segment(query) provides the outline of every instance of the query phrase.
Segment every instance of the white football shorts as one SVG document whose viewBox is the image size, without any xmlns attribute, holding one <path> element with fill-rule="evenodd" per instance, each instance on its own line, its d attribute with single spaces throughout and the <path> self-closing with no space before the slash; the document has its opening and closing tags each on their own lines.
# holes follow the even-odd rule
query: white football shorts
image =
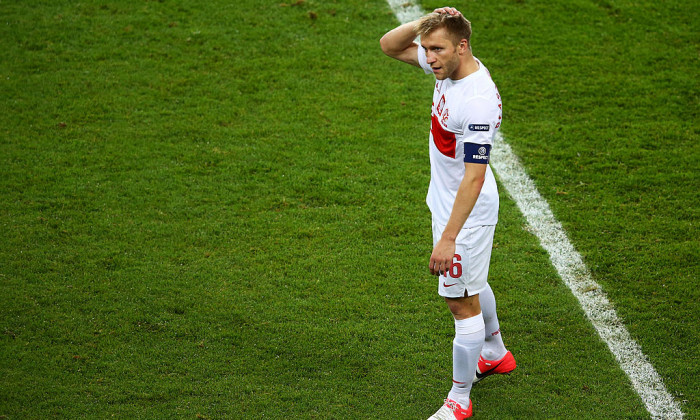
<svg viewBox="0 0 700 420">
<path fill-rule="evenodd" d="M 462 229 L 455 242 L 456 247 L 451 271 L 439 276 L 438 294 L 443 297 L 458 298 L 456 297 L 472 296 L 486 289 L 495 228 L 495 224 L 470 228 Z M 442 236 L 444 226 L 433 223 L 433 247 Z"/>
</svg>

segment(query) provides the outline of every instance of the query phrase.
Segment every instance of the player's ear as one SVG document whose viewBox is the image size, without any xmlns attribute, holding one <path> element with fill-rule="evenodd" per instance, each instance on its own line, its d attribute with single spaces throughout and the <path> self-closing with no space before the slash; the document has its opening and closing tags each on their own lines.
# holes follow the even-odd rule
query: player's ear
<svg viewBox="0 0 700 420">
<path fill-rule="evenodd" d="M 466 39 L 462 39 L 461 41 L 460 39 L 459 46 L 458 44 L 460 54 L 463 54 L 469 51 L 469 43 Z"/>
</svg>

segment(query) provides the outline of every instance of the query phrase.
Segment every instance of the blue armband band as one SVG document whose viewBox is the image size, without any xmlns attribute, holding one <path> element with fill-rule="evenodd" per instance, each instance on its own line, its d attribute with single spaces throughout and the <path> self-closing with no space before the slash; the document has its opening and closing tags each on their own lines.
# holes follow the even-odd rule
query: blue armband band
<svg viewBox="0 0 700 420">
<path fill-rule="evenodd" d="M 484 144 L 464 143 L 464 162 L 469 163 L 475 163 L 488 164 L 489 162 L 491 147 L 492 146 L 488 144 Z"/>
</svg>

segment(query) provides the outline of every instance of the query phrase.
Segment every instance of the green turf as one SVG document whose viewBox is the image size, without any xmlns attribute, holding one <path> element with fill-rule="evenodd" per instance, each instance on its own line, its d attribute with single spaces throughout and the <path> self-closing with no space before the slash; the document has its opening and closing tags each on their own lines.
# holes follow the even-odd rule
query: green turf
<svg viewBox="0 0 700 420">
<path fill-rule="evenodd" d="M 261 418 L 425 418 L 437 408 L 449 387 L 453 326 L 426 268 L 430 247 L 430 217 L 424 202 L 428 179 L 427 138 L 432 80 L 425 74 L 382 56 L 377 39 L 398 23 L 384 1 L 227 2 L 115 1 L 98 2 L 0 2 L 0 180 L 0 332 L 0 415 L 9 418 Z M 629 329 L 689 418 L 700 417 L 697 207 L 698 13 L 692 2 L 558 1 L 523 0 L 456 4 L 474 21 L 474 52 L 490 69 L 505 101 L 503 131 Z M 519 360 L 517 374 L 487 380 L 473 390 L 478 418 L 643 418 L 649 414 L 559 277 L 504 191 L 491 273 L 506 343 Z M 443 5 L 425 1 L 425 9 Z"/>
</svg>

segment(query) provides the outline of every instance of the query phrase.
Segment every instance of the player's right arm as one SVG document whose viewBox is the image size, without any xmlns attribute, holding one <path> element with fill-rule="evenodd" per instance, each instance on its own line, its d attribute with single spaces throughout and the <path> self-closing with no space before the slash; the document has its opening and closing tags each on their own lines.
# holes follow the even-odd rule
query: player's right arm
<svg viewBox="0 0 700 420">
<path fill-rule="evenodd" d="M 416 22 L 414 21 L 399 26 L 386 33 L 380 40 L 380 44 L 383 52 L 390 57 L 415 66 L 420 67 L 417 53 L 417 49 L 421 47 L 413 41 L 417 36 L 415 26 Z"/>
</svg>

